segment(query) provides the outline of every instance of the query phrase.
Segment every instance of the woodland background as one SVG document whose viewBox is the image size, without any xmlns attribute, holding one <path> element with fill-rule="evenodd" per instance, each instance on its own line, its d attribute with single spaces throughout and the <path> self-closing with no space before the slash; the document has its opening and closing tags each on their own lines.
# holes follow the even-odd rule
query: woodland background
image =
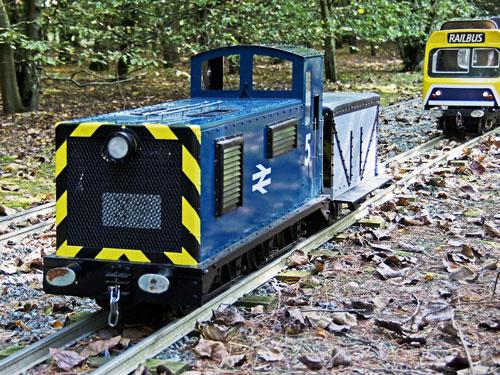
<svg viewBox="0 0 500 375">
<path fill-rule="evenodd" d="M 383 48 L 390 48 L 401 58 L 401 71 L 414 71 L 422 60 L 426 41 L 430 33 L 446 20 L 460 18 L 476 18 L 500 15 L 500 6 L 496 0 L 423 0 L 401 1 L 376 0 L 170 0 L 0 0 L 0 83 L 3 113 L 7 114 L 38 110 L 46 80 L 69 82 L 77 86 L 120 83 L 133 79 L 136 73 L 172 66 L 183 58 L 204 50 L 227 45 L 258 43 L 279 43 L 304 45 L 325 51 L 325 77 L 332 82 L 339 81 L 335 50 L 347 43 L 352 53 L 356 53 L 360 40 L 369 44 L 371 55 Z M 54 67 L 78 67 L 69 75 L 64 75 Z"/>
</svg>

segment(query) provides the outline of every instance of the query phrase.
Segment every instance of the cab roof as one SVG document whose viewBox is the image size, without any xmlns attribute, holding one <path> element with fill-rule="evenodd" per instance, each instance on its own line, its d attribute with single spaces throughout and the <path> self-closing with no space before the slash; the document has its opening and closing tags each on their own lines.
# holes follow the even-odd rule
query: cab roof
<svg viewBox="0 0 500 375">
<path fill-rule="evenodd" d="M 472 29 L 490 29 L 495 30 L 500 28 L 500 17 L 495 17 L 495 18 L 483 20 L 461 20 L 447 21 L 441 26 L 441 30 L 451 30 Z"/>
<path fill-rule="evenodd" d="M 252 44 L 250 45 L 228 46 L 209 50 L 209 51 L 199 53 L 196 57 L 200 56 L 201 57 L 204 55 L 209 53 L 218 55 L 222 52 L 226 52 L 236 53 L 237 50 L 247 50 L 249 49 L 259 51 L 257 50 L 280 51 L 289 54 L 304 58 L 317 57 L 321 57 L 322 53 L 314 49 L 302 46 L 296 46 L 280 44 Z"/>
</svg>

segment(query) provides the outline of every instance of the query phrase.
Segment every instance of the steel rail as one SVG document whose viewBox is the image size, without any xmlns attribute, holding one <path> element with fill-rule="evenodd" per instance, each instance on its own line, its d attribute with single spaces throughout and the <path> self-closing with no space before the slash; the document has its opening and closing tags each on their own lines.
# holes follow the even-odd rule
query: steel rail
<svg viewBox="0 0 500 375">
<path fill-rule="evenodd" d="M 416 155 L 422 152 L 430 149 L 435 146 L 441 141 L 446 138 L 442 135 L 441 135 L 411 149 L 396 155 L 393 157 L 382 162 L 379 167 L 383 168 L 387 168 L 393 163 L 407 159 Z"/>
<path fill-rule="evenodd" d="M 13 222 L 20 222 L 22 221 L 38 215 L 42 215 L 50 213 L 55 212 L 55 206 L 56 206 L 55 202 L 52 202 L 41 205 L 6 216 L 0 218 L 0 225 Z"/>
<path fill-rule="evenodd" d="M 472 146 L 480 141 L 482 136 L 463 144 L 424 164 L 419 168 L 362 203 L 358 208 L 340 219 L 330 227 L 326 228 L 298 244 L 282 256 L 266 265 L 261 269 L 245 277 L 228 290 L 182 318 L 175 321 L 162 328 L 91 373 L 93 375 L 118 375 L 128 373 L 136 369 L 138 365 L 153 357 L 193 330 L 197 321 L 201 321 L 210 318 L 212 311 L 222 305 L 230 305 L 246 294 L 250 292 L 269 280 L 286 267 L 289 256 L 295 251 L 299 249 L 307 253 L 328 241 L 336 234 L 346 229 L 360 219 L 367 215 L 371 206 L 382 204 L 395 196 L 396 191 L 400 186 L 412 183 L 421 173 L 427 173 L 439 163 L 444 160 L 452 159 L 462 152 L 464 148 Z M 499 129 L 494 129 L 483 136 L 494 135 Z"/>
<path fill-rule="evenodd" d="M 40 232 L 46 229 L 55 223 L 55 218 L 52 218 L 41 222 L 34 225 L 32 225 L 10 232 L 0 235 L 0 245 L 4 245 L 11 241 L 16 241 L 23 238 L 28 235 L 33 233 Z"/>
<path fill-rule="evenodd" d="M 41 205 L 22 211 L 0 218 L 0 225 L 7 226 L 13 223 L 18 223 L 27 220 L 32 217 L 49 214 L 55 212 L 55 202 L 52 202 Z M 9 241 L 16 241 L 31 233 L 42 231 L 54 223 L 55 219 L 51 218 L 51 219 L 6 233 L 0 236 L 0 245 L 6 244 Z"/>
<path fill-rule="evenodd" d="M 389 114 L 396 113 L 402 111 L 405 107 L 417 102 L 421 102 L 423 100 L 420 96 L 419 98 L 411 99 L 407 101 L 403 102 L 396 103 L 392 105 L 387 106 L 380 108 L 379 113 L 381 115 L 386 116 Z"/>
<path fill-rule="evenodd" d="M 101 310 L 93 313 L 89 316 L 78 322 L 71 324 L 55 333 L 7 357 L 0 362 L 0 375 L 14 375 L 22 373 L 50 357 L 50 348 L 63 348 L 75 341 L 92 333 L 107 323 L 107 311 Z"/>
</svg>

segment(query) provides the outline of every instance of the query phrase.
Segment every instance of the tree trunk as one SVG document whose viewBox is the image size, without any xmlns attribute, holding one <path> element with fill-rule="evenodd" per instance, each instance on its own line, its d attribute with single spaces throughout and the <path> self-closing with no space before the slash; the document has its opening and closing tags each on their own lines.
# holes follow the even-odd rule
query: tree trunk
<svg viewBox="0 0 500 375">
<path fill-rule="evenodd" d="M 19 92 L 17 83 L 13 51 L 8 43 L 0 43 L 0 86 L 3 103 L 3 113 L 8 114 L 22 112 L 25 110 Z M 6 29 L 10 28 L 10 25 L 6 9 L 2 0 L 0 0 L 0 28 Z"/>
<path fill-rule="evenodd" d="M 336 63 L 335 48 L 335 40 L 332 29 L 331 20 L 329 13 L 328 5 L 326 0 L 320 0 L 321 13 L 322 17 L 322 24 L 326 35 L 324 42 L 324 49 L 325 57 L 324 55 L 325 78 L 330 81 L 335 82 L 339 79 L 338 75 Z"/>
<path fill-rule="evenodd" d="M 34 111 L 38 110 L 40 89 L 39 80 L 39 67 L 34 61 L 34 52 L 29 50 L 22 50 L 21 54 L 23 58 L 17 67 L 18 75 L 18 83 L 21 99 L 26 111 Z M 39 25 L 39 21 L 41 13 L 41 0 L 25 0 L 24 5 L 24 13 L 26 22 L 25 33 L 29 40 L 33 41 L 37 41 L 41 40 L 41 30 Z"/>
<path fill-rule="evenodd" d="M 100 72 L 109 71 L 110 67 L 109 68 L 109 63 L 106 61 L 91 61 L 89 64 L 89 70 L 96 72 Z M 106 51 L 106 47 L 101 41 L 97 40 L 96 41 L 94 45 L 94 51 L 97 52 Z"/>
<path fill-rule="evenodd" d="M 123 27 L 127 28 L 128 27 L 132 28 L 135 26 L 137 15 L 137 8 L 136 10 L 132 4 L 130 7 L 126 7 L 122 9 L 121 17 L 122 17 L 121 23 Z M 129 72 L 129 66 L 126 59 L 122 57 L 118 60 L 117 67 L 117 78 L 120 80 L 126 79 Z M 123 43 L 120 44 L 120 49 L 121 53 L 124 53 L 130 48 L 128 39 L 124 39 Z"/>
<path fill-rule="evenodd" d="M 355 36 L 354 35 L 350 35 L 348 38 L 349 44 L 349 48 L 350 54 L 356 54 L 358 51 L 357 44 L 357 40 Z"/>
<path fill-rule="evenodd" d="M 327 36 L 325 39 L 325 43 L 324 47 L 325 51 L 324 63 L 325 69 L 325 75 L 326 79 L 331 80 L 329 81 L 335 82 L 339 80 L 337 68 L 336 63 L 336 57 L 335 38 L 331 36 Z"/>
<path fill-rule="evenodd" d="M 168 37 L 164 36 L 160 40 L 162 52 L 164 62 L 164 66 L 168 68 L 173 67 L 175 63 L 179 62 L 179 53 L 178 53 L 176 44 L 166 39 Z"/>
<path fill-rule="evenodd" d="M 425 52 L 425 43 L 416 38 L 402 38 L 397 41 L 397 44 L 401 59 L 403 60 L 403 65 L 402 72 L 412 72 L 416 70 L 419 65 L 420 61 L 424 58 Z"/>
</svg>

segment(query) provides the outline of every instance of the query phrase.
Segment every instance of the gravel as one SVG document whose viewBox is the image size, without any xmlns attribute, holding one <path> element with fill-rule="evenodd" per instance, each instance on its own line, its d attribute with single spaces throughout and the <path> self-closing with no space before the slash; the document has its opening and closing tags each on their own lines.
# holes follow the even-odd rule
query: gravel
<svg viewBox="0 0 500 375">
<path fill-rule="evenodd" d="M 48 253 L 55 251 L 53 244 L 53 238 L 50 232 L 42 235 L 37 238 L 26 238 L 22 242 L 11 245 L 0 246 L 0 303 L 3 307 L 0 311 L 0 351 L 15 345 L 29 345 L 54 332 L 64 325 L 69 315 L 78 312 L 91 312 L 99 308 L 93 300 L 66 296 L 56 296 L 44 294 L 42 287 L 43 281 L 42 271 L 35 267 L 35 263 L 31 263 L 35 259 L 41 259 L 41 252 Z M 5 273 L 8 264 L 17 266 L 18 271 L 11 274 Z M 33 267 L 29 267 L 30 262 Z"/>
</svg>

